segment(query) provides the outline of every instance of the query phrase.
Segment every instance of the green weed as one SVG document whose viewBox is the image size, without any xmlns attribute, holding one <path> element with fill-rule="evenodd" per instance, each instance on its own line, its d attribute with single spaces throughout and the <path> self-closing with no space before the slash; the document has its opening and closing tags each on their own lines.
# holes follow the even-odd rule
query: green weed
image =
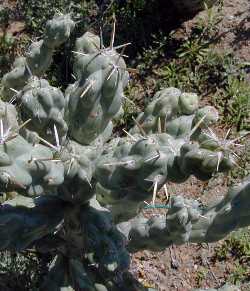
<svg viewBox="0 0 250 291">
<path fill-rule="evenodd" d="M 23 18 L 26 24 L 26 28 L 29 33 L 34 33 L 40 32 L 41 34 L 44 30 L 46 21 L 52 18 L 55 14 L 66 13 L 71 13 L 74 20 L 81 21 L 81 26 L 85 28 L 93 21 L 97 11 L 98 7 L 95 0 L 86 1 L 78 0 L 74 1 L 68 0 L 56 0 L 52 1 L 48 0 L 41 1 L 37 0 L 19 0 L 18 3 L 19 13 Z"/>
<path fill-rule="evenodd" d="M 201 286 L 203 282 L 206 278 L 208 271 L 208 269 L 203 267 L 196 272 L 196 276 L 195 280 L 197 285 L 197 287 L 201 287 Z"/>
<path fill-rule="evenodd" d="M 249 266 L 243 266 L 238 262 L 236 262 L 235 267 L 233 272 L 229 277 L 229 281 L 234 284 L 241 284 L 247 281 L 249 281 L 250 277 L 250 275 Z"/>
<path fill-rule="evenodd" d="M 250 130 L 250 87 L 249 83 L 245 80 L 245 76 L 243 74 L 238 76 L 229 75 L 226 82 L 225 88 L 219 89 L 215 97 L 215 102 L 221 110 L 223 114 L 223 120 L 227 125 L 236 127 L 238 131 L 245 129 L 246 130 Z"/>
<path fill-rule="evenodd" d="M 7 29 L 8 28 L 11 12 L 12 11 L 8 8 L 0 8 L 0 25 L 1 29 L 0 34 L 0 77 L 5 73 L 7 72 L 10 67 L 10 64 L 14 57 L 14 53 L 15 39 L 12 34 L 9 33 Z"/>
<path fill-rule="evenodd" d="M 224 261 L 232 259 L 234 267 L 229 277 L 229 281 L 230 281 L 234 284 L 245 282 L 250 280 L 250 271 L 249 273 L 250 267 L 250 229 L 248 228 L 237 231 L 231 235 L 225 240 L 221 246 L 216 248 L 215 253 L 214 259 L 217 260 Z"/>
<path fill-rule="evenodd" d="M 227 238 L 223 243 L 222 246 L 218 247 L 216 250 L 216 255 L 215 253 L 216 258 L 220 260 L 224 260 L 228 257 L 230 256 L 234 258 L 235 259 L 240 259 L 241 261 L 246 259 L 250 259 L 250 229 L 248 228 L 246 229 L 238 230 Z"/>
</svg>

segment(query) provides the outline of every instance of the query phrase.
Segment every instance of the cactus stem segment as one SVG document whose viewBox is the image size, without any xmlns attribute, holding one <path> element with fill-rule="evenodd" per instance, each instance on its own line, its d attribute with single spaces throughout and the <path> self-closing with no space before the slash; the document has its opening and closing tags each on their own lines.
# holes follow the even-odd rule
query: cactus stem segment
<svg viewBox="0 0 250 291">
<path fill-rule="evenodd" d="M 12 70 L 3 77 L 0 95 L 11 103 L 15 101 L 18 107 L 0 100 L 0 192 L 5 193 L 14 191 L 18 194 L 15 199 L 5 202 L 0 213 L 0 250 L 22 251 L 28 247 L 33 247 L 42 252 L 57 254 L 50 267 L 49 274 L 41 290 L 60 290 L 63 285 L 72 290 L 116 290 L 118 285 L 127 290 L 122 278 L 129 266 L 129 251 L 148 249 L 160 250 L 173 244 L 183 244 L 189 242 L 211 242 L 221 238 L 236 228 L 250 225 L 249 202 L 250 179 L 229 191 L 227 197 L 214 206 L 208 207 L 183 195 L 176 196 L 168 192 L 167 183 L 182 183 L 192 175 L 203 181 L 210 178 L 218 171 L 224 172 L 233 168 L 239 157 L 235 147 L 241 147 L 240 140 L 246 135 L 230 140 L 230 129 L 221 139 L 208 127 L 218 120 L 218 112 L 211 106 L 199 107 L 197 94 L 181 92 L 178 88 L 166 88 L 156 93 L 144 112 L 140 112 L 137 118 L 133 117 L 133 128 L 128 131 L 121 129 L 127 136 L 112 135 L 115 122 L 124 112 L 124 98 L 134 105 L 124 94 L 124 89 L 130 80 L 128 72 L 137 73 L 137 69 L 127 69 L 123 58 L 125 49 L 130 43 L 115 46 L 116 20 L 114 15 L 111 35 L 106 49 L 103 44 L 102 27 L 99 37 L 88 31 L 76 41 L 73 74 L 74 84 L 70 84 L 64 93 L 41 78 L 51 64 L 54 50 L 67 40 L 75 24 L 68 15 L 56 17 L 46 25 L 44 39 L 33 43 L 25 57 L 17 59 Z M 154 216 L 148 219 L 138 214 L 142 208 L 151 209 Z M 157 204 L 157 196 L 161 190 L 164 197 L 164 204 Z M 168 212 L 161 215 L 154 209 L 164 209 Z M 11 143 L 5 143 L 15 138 Z"/>
</svg>

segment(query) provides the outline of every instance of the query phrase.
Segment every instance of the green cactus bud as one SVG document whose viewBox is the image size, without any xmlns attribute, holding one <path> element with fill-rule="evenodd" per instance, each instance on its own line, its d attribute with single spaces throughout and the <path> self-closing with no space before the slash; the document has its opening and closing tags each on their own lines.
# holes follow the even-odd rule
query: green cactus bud
<svg viewBox="0 0 250 291">
<path fill-rule="evenodd" d="M 194 113 L 196 109 L 197 111 L 198 105 L 198 98 L 197 94 L 191 93 L 182 93 L 179 99 L 179 104 L 181 112 L 188 115 Z"/>
</svg>

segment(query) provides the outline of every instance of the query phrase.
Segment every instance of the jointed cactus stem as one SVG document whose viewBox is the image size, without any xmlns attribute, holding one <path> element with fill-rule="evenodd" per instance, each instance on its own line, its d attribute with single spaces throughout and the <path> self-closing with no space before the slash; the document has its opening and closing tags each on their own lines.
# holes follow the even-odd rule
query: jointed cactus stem
<svg viewBox="0 0 250 291">
<path fill-rule="evenodd" d="M 76 40 L 73 69 L 74 83 L 69 85 L 64 93 L 59 89 L 50 85 L 42 76 L 51 63 L 53 51 L 69 38 L 74 23 L 69 16 L 60 15 L 48 22 L 43 40 L 32 44 L 25 58 L 16 59 L 13 70 L 3 77 L 1 95 L 10 103 L 0 101 L 0 192 L 16 192 L 15 198 L 2 204 L 0 211 L 0 249 L 16 251 L 35 248 L 40 252 L 50 252 L 56 255 L 50 267 L 49 273 L 40 290 L 52 291 L 65 290 L 146 290 L 143 286 L 137 289 L 128 278 L 129 257 L 128 250 L 132 252 L 146 248 L 158 251 L 174 244 L 182 244 L 186 242 L 209 242 L 219 240 L 233 230 L 250 224 L 249 203 L 249 178 L 237 187 L 233 188 L 221 202 L 214 206 L 203 208 L 197 202 L 184 197 L 169 195 L 166 182 L 182 183 L 192 175 L 202 180 L 208 180 L 217 172 L 226 172 L 236 164 L 237 155 L 232 148 L 240 146 L 237 139 L 228 140 L 229 130 L 221 141 L 209 127 L 218 121 L 218 112 L 212 106 L 198 107 L 198 95 L 183 92 L 175 88 L 166 88 L 156 93 L 146 108 L 135 120 L 132 129 L 122 129 L 126 136 L 114 138 L 112 134 L 113 120 L 122 114 L 123 99 L 128 98 L 124 94 L 124 89 L 128 82 L 128 72 L 136 70 L 127 69 L 123 58 L 125 49 L 130 43 L 114 46 L 116 24 L 114 20 L 109 46 L 105 49 L 102 38 L 88 32 Z M 140 216 L 139 212 L 144 208 L 166 208 L 167 214 L 147 219 Z M 167 205 L 156 204 L 156 197 L 160 189 L 164 190 Z"/>
</svg>

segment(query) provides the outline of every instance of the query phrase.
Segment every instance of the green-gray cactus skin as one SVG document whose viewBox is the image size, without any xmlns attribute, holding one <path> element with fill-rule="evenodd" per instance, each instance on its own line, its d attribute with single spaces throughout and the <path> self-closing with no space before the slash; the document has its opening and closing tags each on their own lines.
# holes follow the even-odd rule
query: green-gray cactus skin
<svg viewBox="0 0 250 291">
<path fill-rule="evenodd" d="M 152 195 L 154 185 L 158 190 L 168 181 L 179 183 L 185 181 L 191 174 L 202 180 L 208 180 L 217 171 L 226 171 L 232 168 L 235 162 L 232 155 L 221 148 L 217 141 L 202 131 L 207 128 L 218 120 L 218 113 L 213 107 L 209 106 L 198 108 L 196 94 L 183 94 L 176 88 L 167 88 L 156 93 L 151 103 L 147 106 L 146 111 L 137 118 L 136 125 L 130 132 L 129 136 L 118 141 L 118 145 L 113 144 L 107 154 L 103 154 L 97 163 L 96 174 L 97 180 L 96 191 L 99 202 L 109 208 L 114 216 L 114 220 L 118 222 L 132 218 L 138 211 L 143 201 L 149 199 Z M 125 203 L 128 207 L 124 210 Z M 142 133 L 142 136 L 137 133 Z"/>
<path fill-rule="evenodd" d="M 150 134 L 143 138 L 135 135 L 121 140 L 116 148 L 112 148 L 112 152 L 101 156 L 97 163 L 96 174 L 97 183 L 96 188 L 97 198 L 99 202 L 109 208 L 112 212 L 115 222 L 120 222 L 131 218 L 136 215 L 141 204 L 152 196 L 153 189 L 156 185 L 157 190 L 161 188 L 167 181 L 178 183 L 184 182 L 191 175 L 195 175 L 198 179 L 207 180 L 217 171 L 227 171 L 233 167 L 233 158 L 229 155 L 221 153 L 220 157 L 218 157 L 218 152 L 202 148 L 198 143 L 194 143 L 187 139 L 185 134 L 183 138 L 177 138 L 165 133 Z M 124 205 L 128 206 L 124 210 Z"/>
<path fill-rule="evenodd" d="M 124 235 L 120 233 L 112 222 L 112 218 L 109 212 L 100 206 L 96 200 L 92 199 L 91 204 L 80 207 L 77 212 L 78 220 L 75 220 L 75 216 L 70 215 L 66 217 L 65 225 L 69 224 L 71 228 L 67 234 L 61 232 L 57 233 L 64 239 L 66 248 L 60 247 L 65 256 L 59 255 L 54 259 L 51 265 L 49 274 L 43 285 L 41 290 L 60 290 L 60 287 L 70 288 L 71 285 L 75 290 L 118 290 L 116 285 L 113 281 L 119 282 L 120 279 L 118 274 L 121 274 L 129 268 L 129 255 L 125 248 L 125 239 Z M 80 259 L 84 248 L 84 261 Z M 92 268 L 88 268 L 89 264 Z M 104 286 L 108 286 L 108 289 Z"/>
<path fill-rule="evenodd" d="M 219 202 L 209 207 L 204 207 L 194 200 L 186 199 L 181 196 L 176 196 L 171 199 L 170 208 L 167 214 L 149 219 L 138 217 L 130 221 L 119 224 L 119 229 L 128 237 L 128 251 L 135 252 L 141 249 L 149 249 L 155 251 L 160 251 L 173 244 L 180 245 L 189 242 L 196 243 L 200 243 L 204 242 L 208 243 L 217 241 L 223 238 L 232 231 L 249 225 L 250 221 L 249 205 L 250 185 L 250 176 L 240 184 L 229 189 L 228 194 Z"/>
<path fill-rule="evenodd" d="M 193 93 L 182 93 L 179 89 L 170 87 L 161 90 L 156 93 L 151 101 L 146 108 L 145 111 L 140 114 L 136 120 L 140 127 L 136 124 L 130 131 L 131 134 L 140 133 L 141 129 L 147 134 L 159 132 L 165 132 L 177 138 L 183 137 L 187 137 L 190 133 L 193 127 L 205 116 L 203 126 L 209 126 L 216 123 L 218 120 L 218 113 L 214 107 L 210 106 L 206 106 L 202 108 L 198 108 L 198 96 Z"/>
<path fill-rule="evenodd" d="M 54 129 L 56 125 L 56 127 L 62 143 L 65 138 L 68 128 L 66 123 L 64 119 L 64 114 L 66 102 L 63 94 L 60 89 L 50 86 L 48 82 L 43 79 L 33 78 L 28 81 L 27 85 L 23 87 L 22 93 L 18 99 L 17 97 L 17 103 L 20 104 L 20 114 L 22 120 L 32 119 L 22 131 L 22 135 L 30 142 L 35 142 L 37 134 L 51 143 L 55 143 L 55 134 Z"/>
<path fill-rule="evenodd" d="M 45 72 L 51 64 L 54 51 L 59 46 L 69 38 L 70 34 L 76 24 L 71 20 L 70 15 L 61 15 L 55 17 L 47 23 L 43 40 L 33 43 L 30 48 L 25 57 L 18 58 L 14 64 L 13 70 L 5 75 L 2 80 L 2 86 L 1 95 L 5 100 L 9 100 L 15 94 L 12 89 L 19 91 L 23 88 L 28 80 L 34 76 L 41 77 Z"/>
<path fill-rule="evenodd" d="M 99 38 L 87 32 L 80 38 L 76 42 L 76 53 L 74 67 L 74 73 L 77 79 L 75 83 L 69 86 L 66 91 L 67 107 L 67 120 L 69 125 L 69 129 L 71 137 L 80 143 L 88 145 L 96 139 L 102 137 L 103 141 L 107 141 L 111 135 L 113 126 L 111 121 L 121 109 L 123 96 L 123 90 L 128 81 L 128 73 L 126 70 L 126 66 L 121 54 L 118 54 L 113 46 L 108 48 L 101 47 Z"/>
<path fill-rule="evenodd" d="M 94 178 L 95 168 L 96 170 L 96 163 L 98 159 L 102 154 L 104 145 L 101 138 L 96 140 L 88 146 L 79 144 L 79 143 L 73 140 L 67 140 L 59 153 L 56 153 L 56 155 L 62 162 L 64 166 L 64 182 L 60 187 L 59 185 L 58 194 L 59 196 L 66 201 L 71 202 L 75 204 L 83 204 L 87 202 L 94 196 L 95 192 L 95 186 L 96 182 Z"/>
<path fill-rule="evenodd" d="M 3 134 L 9 131 L 7 130 L 10 128 L 14 131 L 18 130 L 17 113 L 17 112 L 14 105 L 4 102 L 1 99 L 0 102 L 0 121 L 2 128 Z M 1 142 L 2 144 L 4 140 L 4 136 L 1 136 L 0 144 Z"/>
<path fill-rule="evenodd" d="M 4 192 L 17 191 L 23 195 L 36 196 L 46 193 L 51 193 L 55 191 L 59 185 L 63 183 L 64 179 L 64 168 L 61 161 L 53 161 L 53 152 L 47 147 L 40 144 L 35 146 L 29 143 L 18 134 L 16 137 L 0 145 L 0 154 L 1 158 L 0 165 L 0 190 Z"/>
</svg>

